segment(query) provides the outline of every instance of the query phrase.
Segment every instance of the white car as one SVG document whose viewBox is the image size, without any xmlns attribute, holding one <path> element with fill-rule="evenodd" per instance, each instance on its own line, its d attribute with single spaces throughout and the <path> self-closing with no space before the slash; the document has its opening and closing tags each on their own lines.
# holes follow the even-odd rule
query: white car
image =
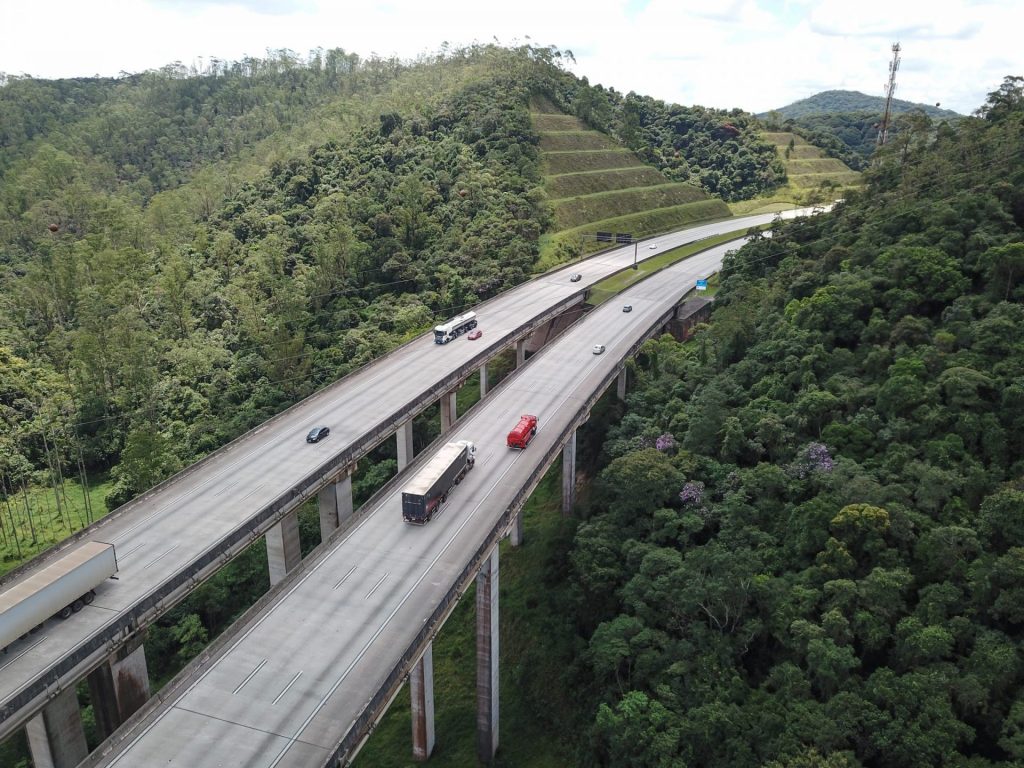
<svg viewBox="0 0 1024 768">
<path fill-rule="evenodd" d="M 595 344 L 592 350 L 593 354 L 597 355 L 602 354 L 605 350 L 605 345 L 599 344 Z"/>
<path fill-rule="evenodd" d="M 648 246 L 649 248 L 649 249 L 653 250 L 658 248 L 658 245 L 656 244 L 652 244 Z"/>
</svg>

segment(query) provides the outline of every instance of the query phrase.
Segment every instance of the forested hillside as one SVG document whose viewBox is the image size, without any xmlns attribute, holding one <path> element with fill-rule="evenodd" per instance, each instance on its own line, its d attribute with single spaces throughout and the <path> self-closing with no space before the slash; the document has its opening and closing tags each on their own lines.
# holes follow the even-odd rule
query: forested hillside
<svg viewBox="0 0 1024 768">
<path fill-rule="evenodd" d="M 778 114 L 780 119 L 801 119 L 814 115 L 856 112 L 870 112 L 880 116 L 884 110 L 886 99 L 880 96 L 870 96 L 859 91 L 839 90 L 827 90 L 757 116 L 763 118 Z M 893 114 L 920 111 L 937 120 L 947 120 L 962 117 L 957 112 L 935 105 L 910 102 L 902 99 L 894 98 L 891 105 Z"/>
<path fill-rule="evenodd" d="M 615 766 L 988 766 L 1024 760 L 1024 289 L 1024 93 L 1009 78 L 977 117 L 934 133 L 904 134 L 888 148 L 865 193 L 853 193 L 835 212 L 785 224 L 727 259 L 711 324 L 684 346 L 667 337 L 648 343 L 638 357 L 626 414 L 604 443 L 605 465 L 569 551 L 569 590 L 557 586 L 559 567 L 551 563 L 548 604 L 537 614 L 551 635 L 528 653 L 522 668 L 567 669 L 564 685 L 580 718 L 579 764 Z M 549 685 L 531 689 L 539 709 Z"/>
<path fill-rule="evenodd" d="M 885 99 L 853 91 L 832 90 L 819 93 L 786 106 L 757 116 L 766 122 L 770 130 L 787 130 L 795 132 L 811 143 L 825 150 L 830 156 L 841 160 L 853 170 L 862 170 L 875 149 L 879 125 L 885 106 Z M 918 104 L 894 98 L 891 107 L 893 119 L 890 125 L 890 135 L 894 136 L 904 130 L 915 130 L 914 125 L 930 121 L 938 122 L 955 121 L 963 117 L 954 111 L 927 104 Z"/>
<path fill-rule="evenodd" d="M 726 111 L 695 106 L 689 107 L 671 104 L 632 92 L 624 95 L 611 88 L 588 86 L 570 83 L 575 108 L 569 109 L 594 127 L 616 136 L 643 159 L 655 166 L 672 181 L 692 183 L 727 201 L 747 199 L 772 190 L 784 181 L 785 174 L 772 145 L 759 136 L 759 123 L 753 116 L 738 109 Z"/>
<path fill-rule="evenodd" d="M 644 155 L 710 190 L 745 197 L 772 183 L 777 166 L 740 115 L 673 107 L 589 85 L 560 66 L 566 55 L 552 48 L 472 46 L 408 62 L 359 58 L 340 50 L 315 53 L 305 61 L 284 50 L 267 59 L 212 63 L 202 74 L 177 67 L 122 78 L 57 81 L 11 78 L 0 89 L 0 349 L 0 495 L 33 486 L 60 485 L 67 476 L 111 477 L 108 507 L 128 499 L 326 383 L 364 364 L 443 318 L 525 279 L 536 264 L 539 237 L 553 219 L 542 188 L 537 135 L 529 120 L 529 98 L 543 95 L 566 111 L 638 146 L 639 128 L 628 129 L 636 105 L 647 105 L 642 125 L 677 150 Z M 55 516 L 64 536 L 93 516 Z M 26 556 L 4 537 L 5 559 Z M 29 513 L 32 545 L 40 542 Z"/>
</svg>

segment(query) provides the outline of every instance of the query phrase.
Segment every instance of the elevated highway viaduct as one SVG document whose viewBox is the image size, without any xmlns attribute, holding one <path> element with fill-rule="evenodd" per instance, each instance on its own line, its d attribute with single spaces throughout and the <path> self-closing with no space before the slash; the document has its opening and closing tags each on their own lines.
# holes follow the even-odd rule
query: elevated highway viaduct
<svg viewBox="0 0 1024 768">
<path fill-rule="evenodd" d="M 406 679 L 412 684 L 414 756 L 426 759 L 433 746 L 432 640 L 458 600 L 475 580 L 477 615 L 477 738 L 479 759 L 490 762 L 499 743 L 498 628 L 499 542 L 506 537 L 521 543 L 521 507 L 548 467 L 561 455 L 569 505 L 575 472 L 575 433 L 604 391 L 621 377 L 626 361 L 646 339 L 658 334 L 676 317 L 678 301 L 698 279 L 715 270 L 728 246 L 721 246 L 669 268 L 592 311 L 533 357 L 529 364 L 506 379 L 413 462 L 411 472 L 448 440 L 472 440 L 477 446 L 477 463 L 453 492 L 439 515 L 423 527 L 405 524 L 401 514 L 401 490 L 408 473 L 393 479 L 211 648 L 89 758 L 88 766 L 195 768 L 199 766 L 323 766 L 348 764 Z M 515 452 L 505 446 L 505 435 L 523 411 L 539 415 L 541 428 L 527 449 Z M 603 354 L 592 353 L 595 343 L 607 347 Z M 624 301 L 634 309 L 623 314 Z"/>
<path fill-rule="evenodd" d="M 439 400 L 445 429 L 455 420 L 454 393 L 474 371 L 481 371 L 481 390 L 487 390 L 487 362 L 513 345 L 522 364 L 527 337 L 550 320 L 584 300 L 588 287 L 640 259 L 719 233 L 771 222 L 775 214 L 730 219 L 651 239 L 659 249 L 621 247 L 537 278 L 476 307 L 485 337 L 470 344 L 460 340 L 439 347 L 424 334 L 276 416 L 4 578 L 0 590 L 35 573 L 59 555 L 87 540 L 115 543 L 120 567 L 119 579 L 102 586 L 94 603 L 65 621 L 48 621 L 42 631 L 17 641 L 0 658 L 0 740 L 26 724 L 36 764 L 75 765 L 86 753 L 74 689 L 88 675 L 102 735 L 109 734 L 148 698 L 148 680 L 141 640 L 146 627 L 260 536 L 266 536 L 272 585 L 300 564 L 296 511 L 307 499 L 318 497 L 324 540 L 352 514 L 351 473 L 356 462 L 383 441 L 395 436 L 400 470 L 412 460 L 412 418 Z M 327 441 L 309 446 L 302 441 L 306 430 L 315 423 L 328 423 L 333 431 Z M 584 275 L 579 283 L 570 283 L 567 276 L 576 270 Z"/>
</svg>

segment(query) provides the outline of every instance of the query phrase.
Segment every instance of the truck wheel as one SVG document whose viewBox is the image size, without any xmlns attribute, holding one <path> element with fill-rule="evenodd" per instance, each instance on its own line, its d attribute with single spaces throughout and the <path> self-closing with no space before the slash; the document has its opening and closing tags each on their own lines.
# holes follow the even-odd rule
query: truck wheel
<svg viewBox="0 0 1024 768">
<path fill-rule="evenodd" d="M 84 602 L 80 599 L 76 599 L 72 604 L 71 608 L 73 612 L 78 613 L 84 606 Z"/>
<path fill-rule="evenodd" d="M 441 500 L 440 503 L 443 504 L 446 502 L 447 498 L 447 494 L 441 496 Z"/>
<path fill-rule="evenodd" d="M 93 603 L 95 596 L 94 590 L 90 590 L 87 594 L 82 597 L 83 604 L 89 605 Z"/>
<path fill-rule="evenodd" d="M 536 428 L 532 428 L 534 429 L 531 429 L 531 436 L 535 436 L 537 431 Z"/>
<path fill-rule="evenodd" d="M 69 605 L 64 607 L 59 611 L 58 615 L 61 619 L 65 619 L 71 616 L 73 611 L 72 606 Z"/>
</svg>

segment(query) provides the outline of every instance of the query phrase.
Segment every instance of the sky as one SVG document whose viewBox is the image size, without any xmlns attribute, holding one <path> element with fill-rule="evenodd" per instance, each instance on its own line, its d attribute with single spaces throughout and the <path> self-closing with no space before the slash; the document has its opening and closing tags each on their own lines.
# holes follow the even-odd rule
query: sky
<svg viewBox="0 0 1024 768">
<path fill-rule="evenodd" d="M 50 78 L 136 73 L 176 62 L 200 67 L 212 58 L 231 61 L 284 48 L 303 56 L 315 48 L 341 48 L 365 58 L 374 55 L 410 59 L 451 46 L 483 43 L 551 45 L 574 54 L 569 69 L 590 82 L 681 104 L 764 112 L 824 90 L 843 89 L 883 96 L 894 42 L 902 46 L 895 97 L 970 114 L 1009 75 L 1024 75 L 1024 47 L 1018 42 L 1024 25 L 1024 0 L 595 0 L 518 0 L 494 4 L 481 0 L 0 0 L 0 73 Z"/>
</svg>

